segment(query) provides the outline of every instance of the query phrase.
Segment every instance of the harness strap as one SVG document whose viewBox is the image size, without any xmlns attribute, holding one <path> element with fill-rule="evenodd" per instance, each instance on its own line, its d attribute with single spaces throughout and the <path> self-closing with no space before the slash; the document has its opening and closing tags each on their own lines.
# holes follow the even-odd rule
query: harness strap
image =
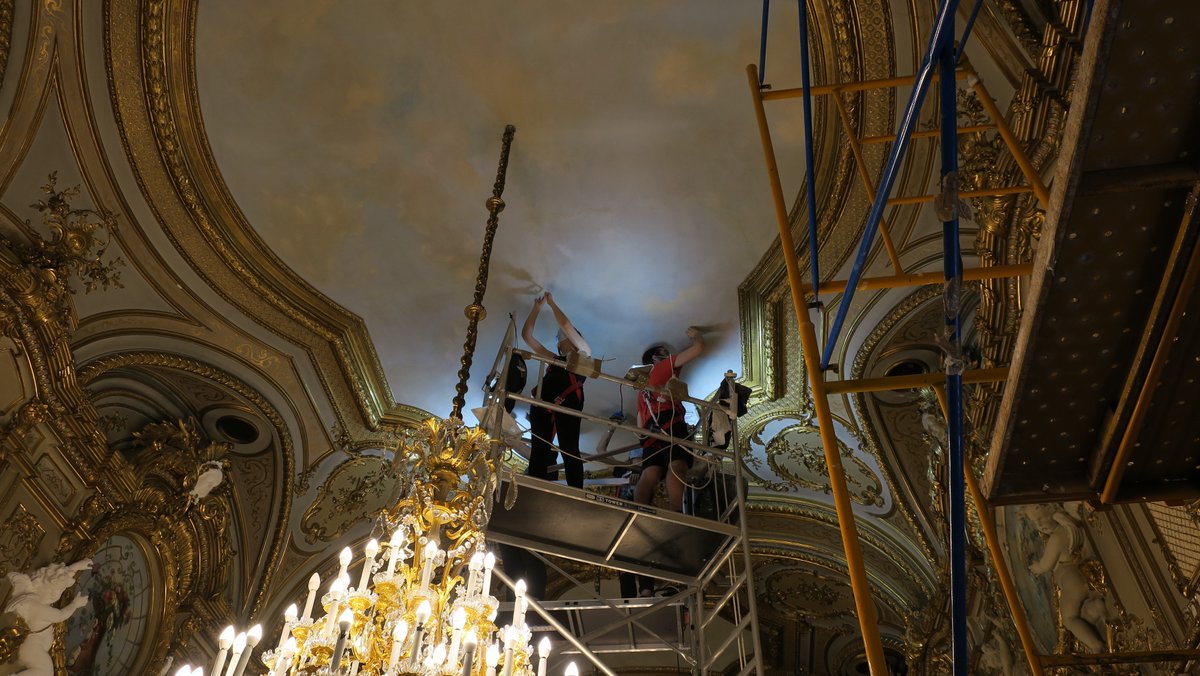
<svg viewBox="0 0 1200 676">
<path fill-rule="evenodd" d="M 561 405 L 566 398 L 579 391 L 582 389 L 583 381 L 574 374 L 572 373 L 568 373 L 570 384 L 553 402 L 557 405 Z"/>
<path fill-rule="evenodd" d="M 673 405 L 671 408 L 671 415 L 666 422 L 666 424 L 660 424 L 656 416 L 662 412 L 655 412 L 648 392 L 644 391 L 642 393 L 649 415 L 646 426 L 650 431 L 656 431 L 669 434 L 673 426 L 675 419 L 678 414 L 678 410 Z"/>
</svg>

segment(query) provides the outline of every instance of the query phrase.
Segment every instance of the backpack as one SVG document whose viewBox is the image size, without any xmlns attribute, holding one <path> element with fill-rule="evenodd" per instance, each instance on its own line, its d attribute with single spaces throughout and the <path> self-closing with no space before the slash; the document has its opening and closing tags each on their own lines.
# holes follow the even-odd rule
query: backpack
<svg viewBox="0 0 1200 676">
<path fill-rule="evenodd" d="M 709 444 L 717 448 L 723 449 L 727 448 L 730 442 L 732 433 L 732 419 L 746 414 L 748 401 L 751 389 L 739 383 L 734 383 L 734 393 L 730 393 L 729 389 L 730 377 L 722 381 L 717 391 L 710 400 L 719 406 L 709 411 Z M 732 407 L 736 395 L 736 410 Z"/>
<path fill-rule="evenodd" d="M 524 358 L 514 350 L 510 356 L 509 364 L 506 376 L 504 382 L 504 390 L 508 393 L 514 393 L 518 394 L 522 392 L 527 382 L 527 366 Z M 511 413 L 515 407 L 516 401 L 510 398 L 506 397 L 504 405 L 506 411 Z"/>
</svg>

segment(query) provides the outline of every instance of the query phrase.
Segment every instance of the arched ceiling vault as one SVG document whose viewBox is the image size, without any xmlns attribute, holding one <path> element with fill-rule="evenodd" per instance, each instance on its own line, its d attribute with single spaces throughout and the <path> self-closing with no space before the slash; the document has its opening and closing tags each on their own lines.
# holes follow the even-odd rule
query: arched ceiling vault
<svg viewBox="0 0 1200 676">
<path fill-rule="evenodd" d="M 518 126 L 477 363 L 489 361 L 509 311 L 522 318 L 536 292 L 550 288 L 612 370 L 619 371 L 655 339 L 680 340 L 690 323 L 710 328 L 709 353 L 687 372 L 694 392 L 708 392 L 728 368 L 754 387 L 753 410 L 742 426 L 754 475 L 756 546 L 778 589 L 830 587 L 843 560 L 820 458 L 810 449 L 811 413 L 743 66 L 757 60 L 759 9 L 742 3 L 631 2 L 489 3 L 306 2 L 202 3 L 195 0 L 65 0 L 17 6 L 0 102 L 12 106 L 0 143 L 4 235 L 30 236 L 22 210 L 51 171 L 120 223 L 112 250 L 128 260 L 124 288 L 76 298 L 79 320 L 71 347 L 100 413 L 128 420 L 109 440 L 124 444 L 137 421 L 239 409 L 261 424 L 270 445 L 243 454 L 270 493 L 269 506 L 235 493 L 244 557 L 240 589 L 278 587 L 237 612 L 277 611 L 313 570 L 329 565 L 330 545 L 364 538 L 367 516 L 389 487 L 373 485 L 354 503 L 337 502 L 337 487 L 375 477 L 395 432 L 428 415 L 447 413 L 474 274 L 500 129 L 509 121 Z M 940 550 L 931 514 L 920 505 L 929 489 L 908 402 L 857 398 L 840 401 L 838 420 L 884 620 L 894 626 L 929 595 Z M 817 0 L 813 4 L 814 81 L 826 84 L 912 73 L 932 15 L 933 2 Z M 823 277 L 842 277 L 869 206 L 834 110 L 826 100 L 816 107 L 815 137 Z M 923 358 L 932 297 L 876 292 L 859 300 L 837 359 L 845 373 L 874 374 L 910 352 Z M 1004 100 L 1030 58 L 1026 23 L 988 7 L 967 56 Z M 924 271 L 936 260 L 930 214 L 904 206 L 886 213 L 907 268 Z M 794 7 L 774 7 L 766 79 L 778 88 L 798 85 Z M 798 103 L 771 113 L 786 186 L 800 196 L 802 138 Z M 879 91 L 846 99 L 862 134 L 889 134 L 906 92 Z M 897 190 L 925 189 L 935 173 L 936 145 L 916 143 Z M 621 403 L 589 394 L 589 409 L 606 416 Z M 867 151 L 868 170 L 876 173 L 886 157 L 883 144 Z M 806 227 L 802 198 L 790 203 L 795 232 Z M 254 537 L 270 538 L 269 553 L 251 552 Z M 878 248 L 868 263 L 877 272 L 888 268 Z M 993 3 L 1032 15 L 1027 3 Z"/>
</svg>

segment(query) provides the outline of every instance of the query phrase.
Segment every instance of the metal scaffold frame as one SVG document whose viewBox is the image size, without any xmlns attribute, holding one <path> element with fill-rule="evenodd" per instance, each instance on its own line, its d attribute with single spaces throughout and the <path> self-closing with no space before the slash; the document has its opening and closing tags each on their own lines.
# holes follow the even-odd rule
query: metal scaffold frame
<svg viewBox="0 0 1200 676">
<path fill-rule="evenodd" d="M 962 383 L 1005 380 L 1007 369 L 964 372 L 960 341 L 959 299 L 963 281 L 1030 274 L 1031 266 L 995 266 L 963 271 L 959 241 L 958 204 L 962 198 L 1034 193 L 1043 209 L 1048 205 L 1048 191 L 980 79 L 970 68 L 958 66 L 981 2 L 977 0 L 958 46 L 954 40 L 954 21 L 958 0 L 942 0 L 920 68 L 915 76 L 818 86 L 808 84 L 807 3 L 799 0 L 801 59 L 804 83 L 801 88 L 772 91 L 753 64 L 746 69 L 761 139 L 802 350 L 825 455 L 856 608 L 871 673 L 888 674 L 857 528 L 834 431 L 829 396 L 848 392 L 904 389 L 921 385 L 934 385 L 943 403 L 948 428 L 951 597 L 951 649 L 954 674 L 966 674 L 968 664 L 966 614 L 966 515 L 964 483 L 969 485 L 987 537 L 989 549 L 1033 674 L 1043 673 L 1029 629 L 999 547 L 992 516 L 965 461 L 963 444 Z M 893 377 L 854 381 L 826 381 L 826 372 L 856 288 L 892 288 L 944 283 L 946 373 L 912 377 Z M 810 98 L 816 95 L 831 95 L 850 145 L 858 175 L 872 203 L 855 263 L 846 282 L 821 283 L 818 268 Z M 803 282 L 767 118 L 763 102 L 797 97 L 804 99 L 811 284 Z M 943 273 L 906 274 L 882 215 L 888 205 L 936 203 L 943 226 Z M 957 184 L 958 135 L 994 130 L 1000 135 L 1028 184 L 959 192 Z M 842 94 L 903 86 L 913 87 L 896 135 L 860 138 L 853 125 Z M 939 193 L 891 198 L 890 194 L 912 138 L 940 138 L 942 167 Z M 958 127 L 957 80 L 967 79 L 991 119 L 991 124 Z M 823 353 L 808 310 L 820 307 L 821 292 L 841 291 L 843 295 Z M 925 94 L 935 80 L 940 83 L 939 130 L 915 131 Z M 884 277 L 862 278 L 878 228 L 895 275 Z M 892 143 L 879 183 L 873 184 L 861 148 L 867 143 Z M 768 9 L 765 0 L 761 58 L 765 59 Z"/>
<path fill-rule="evenodd" d="M 1127 664 L 1195 659 L 1200 650 L 1186 649 L 1115 652 L 1093 655 L 1039 655 L 1002 549 L 992 512 L 964 458 L 962 388 L 964 384 L 1005 381 L 1008 367 L 964 371 L 961 357 L 959 297 L 964 281 L 1026 276 L 1032 272 L 1032 265 L 999 265 L 963 270 L 959 245 L 958 200 L 965 198 L 1033 193 L 1043 210 L 1049 207 L 1049 192 L 986 88 L 961 55 L 982 2 L 976 1 L 958 45 L 952 40 L 957 0 L 942 0 L 922 64 L 915 76 L 817 86 L 808 84 L 808 43 L 805 2 L 800 0 L 800 41 L 804 82 L 802 88 L 772 91 L 754 64 L 747 70 L 801 342 L 801 347 L 820 429 L 852 587 L 871 674 L 887 672 L 855 523 L 831 421 L 829 395 L 933 387 L 947 422 L 950 472 L 951 649 L 954 674 L 967 674 L 965 493 L 969 491 L 981 524 L 988 550 L 1032 675 L 1041 676 L 1048 667 Z M 855 290 L 920 286 L 944 283 L 946 372 L 937 374 L 829 381 L 824 378 Z M 818 269 L 810 104 L 813 96 L 831 96 L 847 138 L 859 177 L 872 202 L 858 254 L 847 281 L 821 281 Z M 803 281 L 763 102 L 799 97 L 804 99 L 811 284 Z M 882 215 L 887 206 L 922 204 L 936 202 L 943 225 L 943 271 L 939 273 L 906 273 Z M 1025 185 L 995 186 L 973 191 L 957 190 L 958 136 L 989 131 L 997 131 L 1026 181 Z M 842 94 L 903 86 L 914 87 L 896 134 L 858 137 Z M 939 194 L 889 197 L 911 138 L 940 138 L 942 164 Z M 957 123 L 956 81 L 966 79 L 992 122 L 960 127 Z M 820 293 L 843 293 L 828 340 L 821 353 L 809 309 L 820 307 Z M 940 82 L 938 130 L 914 130 L 924 96 L 933 82 Z M 873 184 L 862 151 L 864 144 L 892 143 L 889 155 L 877 185 Z M 877 228 L 894 275 L 863 277 Z M 1066 30 L 1085 30 L 1093 13 L 1092 0 L 1065 1 Z M 764 0 L 761 64 L 765 62 L 769 0 Z M 1107 11 L 1098 11 L 1100 25 L 1110 20 Z"/>
<path fill-rule="evenodd" d="M 764 674 L 745 507 L 747 483 L 738 450 L 735 400 L 729 420 L 732 431 L 726 448 L 644 429 L 504 389 L 512 355 L 521 355 L 539 388 L 548 366 L 555 365 L 631 395 L 633 401 L 644 392 L 656 393 L 696 407 L 700 413 L 699 438 L 709 441 L 711 414 L 725 414 L 722 404 L 653 388 L 638 380 L 602 373 L 599 360 L 551 360 L 515 347 L 515 325 L 511 324 L 487 382 L 483 409 L 476 410 L 484 430 L 514 452 L 528 447 L 530 441 L 504 407 L 505 400 L 537 406 L 559 415 L 572 416 L 600 428 L 664 440 L 691 450 L 714 492 L 714 519 L 661 509 L 528 476 L 510 476 L 500 483 L 487 538 L 492 541 L 525 549 L 593 599 L 588 603 L 549 601 L 529 605 L 549 625 L 544 629 L 557 631 L 604 674 L 613 673 L 601 663 L 604 653 L 674 652 L 696 675 L 726 670 L 734 663 L 738 675 Z M 611 600 L 568 573 L 550 557 L 559 557 L 619 571 L 662 579 L 676 586 L 678 592 L 664 598 Z M 556 518 L 572 524 L 591 544 L 583 544 L 522 512 L 522 508 L 554 512 Z M 658 552 L 670 550 L 676 558 L 666 563 L 640 560 L 631 547 L 646 541 L 658 542 Z M 673 639 L 648 626 L 648 618 L 663 611 L 675 614 L 680 625 Z M 615 632 L 627 632 L 631 644 L 619 647 L 594 645 L 601 638 L 611 642 Z M 613 462 L 614 451 L 583 455 L 584 462 Z M 576 619 L 589 612 L 599 619 L 586 626 Z M 731 395 L 736 397 L 732 371 L 726 375 Z M 498 572 L 498 579 L 510 585 L 512 581 Z"/>
</svg>

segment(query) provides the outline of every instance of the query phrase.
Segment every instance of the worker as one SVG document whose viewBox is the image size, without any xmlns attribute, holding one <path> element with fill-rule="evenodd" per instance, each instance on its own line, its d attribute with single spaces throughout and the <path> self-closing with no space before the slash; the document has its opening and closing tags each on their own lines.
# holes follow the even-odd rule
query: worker
<svg viewBox="0 0 1200 676">
<path fill-rule="evenodd" d="M 550 480 L 557 480 L 557 472 L 548 470 L 558 456 L 552 444 L 556 437 L 569 486 L 583 488 L 584 475 L 579 443 L 581 419 L 577 416 L 559 413 L 539 406 L 531 405 L 529 415 L 531 434 L 531 448 L 527 475 Z M 577 352 L 584 356 L 590 356 L 591 350 L 584 338 L 556 303 L 551 293 L 547 291 L 536 299 L 522 329 L 522 337 L 532 351 L 544 359 L 565 360 L 569 354 Z M 582 411 L 584 400 L 583 382 L 587 379 L 555 364 L 551 364 L 547 368 L 535 394 L 540 400 L 578 411 Z M 534 337 L 533 331 L 543 304 L 548 304 L 554 314 L 558 329 L 557 353 L 553 353 Z"/>
<path fill-rule="evenodd" d="M 669 509 L 681 512 L 684 490 L 683 477 L 694 462 L 694 457 L 686 447 L 648 436 L 643 441 L 642 471 L 635 492 L 635 502 L 651 505 L 658 482 L 666 480 Z M 642 392 L 638 402 L 639 427 L 675 438 L 684 439 L 691 435 L 685 420 L 683 404 L 665 392 L 647 391 Z M 644 365 L 652 365 L 648 379 L 648 386 L 662 391 L 671 379 L 678 377 L 683 366 L 698 357 L 705 347 L 702 332 L 697 327 L 689 327 L 687 333 L 692 345 L 672 356 L 667 345 L 662 343 L 653 345 L 644 352 L 642 360 Z"/>
<path fill-rule="evenodd" d="M 659 391 L 643 390 L 638 398 L 638 423 L 641 428 L 674 438 L 685 439 L 691 435 L 686 421 L 682 403 L 665 390 L 670 380 L 679 376 L 684 365 L 692 361 L 702 353 L 705 345 L 702 332 L 695 326 L 686 329 L 691 345 L 673 356 L 665 343 L 658 343 L 649 347 L 642 355 L 642 365 L 651 365 L 647 385 Z M 641 474 L 635 489 L 634 501 L 648 505 L 652 504 L 658 484 L 665 479 L 668 496 L 668 507 L 673 511 L 681 511 L 685 485 L 683 479 L 695 459 L 686 447 L 647 435 L 643 440 Z M 647 597 L 655 595 L 653 578 L 638 576 L 639 596 Z"/>
</svg>

